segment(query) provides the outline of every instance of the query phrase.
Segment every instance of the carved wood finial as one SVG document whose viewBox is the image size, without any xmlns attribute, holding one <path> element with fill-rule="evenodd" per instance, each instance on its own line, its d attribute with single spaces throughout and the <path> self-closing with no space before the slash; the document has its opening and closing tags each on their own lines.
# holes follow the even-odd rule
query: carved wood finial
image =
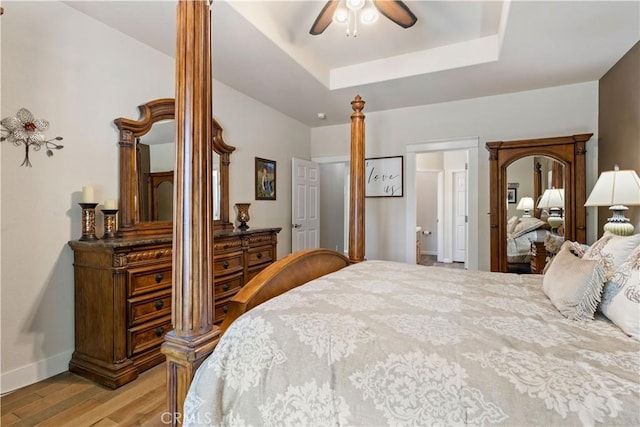
<svg viewBox="0 0 640 427">
<path fill-rule="evenodd" d="M 351 101 L 352 109 L 354 110 L 354 114 L 362 114 L 362 111 L 364 107 L 365 103 L 360 96 L 361 95 L 356 95 L 353 101 Z"/>
</svg>

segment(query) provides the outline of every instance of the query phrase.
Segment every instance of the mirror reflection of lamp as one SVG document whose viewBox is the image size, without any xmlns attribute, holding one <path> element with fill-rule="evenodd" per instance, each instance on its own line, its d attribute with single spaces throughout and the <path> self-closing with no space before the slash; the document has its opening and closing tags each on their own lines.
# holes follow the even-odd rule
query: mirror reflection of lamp
<svg viewBox="0 0 640 427">
<path fill-rule="evenodd" d="M 603 172 L 598 179 L 584 206 L 610 206 L 613 215 L 604 226 L 604 230 L 623 236 L 631 235 L 634 231 L 634 227 L 624 215 L 624 211 L 628 210 L 628 205 L 640 205 L 640 179 L 634 170 L 619 170 L 619 166 L 615 165 L 614 170 Z"/>
<path fill-rule="evenodd" d="M 533 210 L 534 206 L 534 202 L 532 197 L 526 196 L 521 198 L 516 208 L 516 210 L 521 210 L 525 213 L 521 216 L 523 217 L 531 217 L 530 211 Z"/>
<path fill-rule="evenodd" d="M 564 220 L 561 213 L 564 208 L 564 189 L 551 188 L 546 190 L 541 197 L 537 206 L 538 209 L 546 209 L 549 213 L 547 220 L 553 231 L 555 231 L 562 225 Z"/>
</svg>

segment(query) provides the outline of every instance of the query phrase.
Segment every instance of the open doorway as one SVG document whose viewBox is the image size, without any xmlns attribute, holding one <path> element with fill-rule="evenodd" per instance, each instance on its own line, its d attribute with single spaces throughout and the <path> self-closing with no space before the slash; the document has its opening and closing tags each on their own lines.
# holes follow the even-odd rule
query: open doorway
<svg viewBox="0 0 640 427">
<path fill-rule="evenodd" d="M 457 151 L 439 151 L 416 154 L 416 229 L 419 233 L 421 257 L 427 265 L 433 265 L 433 255 L 438 263 L 459 263 L 465 266 L 467 255 L 467 208 L 467 190 L 466 167 L 468 163 L 466 149 Z"/>
<path fill-rule="evenodd" d="M 406 207 L 407 241 L 407 263 L 411 258 L 415 259 L 414 251 L 411 241 L 415 242 L 416 230 L 421 227 L 421 252 L 435 251 L 439 262 L 449 263 L 456 262 L 464 263 L 464 268 L 478 270 L 478 217 L 470 213 L 478 213 L 478 194 L 468 183 L 478 184 L 478 138 L 464 138 L 466 139 L 442 140 L 407 145 L 406 167 L 407 187 Z M 418 188 L 429 175 L 437 177 L 436 194 L 427 196 L 429 201 L 425 202 L 421 191 L 433 191 L 426 188 Z M 431 205 L 431 214 L 436 203 L 436 227 L 434 232 L 433 221 L 419 217 L 419 203 Z M 430 189 L 435 186 L 431 182 Z"/>
</svg>

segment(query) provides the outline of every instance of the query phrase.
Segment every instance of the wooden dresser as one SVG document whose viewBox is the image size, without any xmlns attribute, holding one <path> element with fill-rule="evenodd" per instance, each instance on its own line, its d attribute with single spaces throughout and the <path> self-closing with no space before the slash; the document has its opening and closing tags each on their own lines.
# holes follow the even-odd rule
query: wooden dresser
<svg viewBox="0 0 640 427">
<path fill-rule="evenodd" d="M 74 251 L 75 349 L 69 367 L 70 371 L 112 388 L 116 388 L 135 379 L 139 373 L 164 361 L 160 348 L 165 333 L 172 329 L 171 312 L 172 270 L 172 236 L 68 242 Z M 264 228 L 245 231 L 217 232 L 214 236 L 214 272 L 215 305 L 214 323 L 219 324 L 224 318 L 229 300 L 248 281 L 277 258 L 277 234 L 282 228 Z"/>
</svg>

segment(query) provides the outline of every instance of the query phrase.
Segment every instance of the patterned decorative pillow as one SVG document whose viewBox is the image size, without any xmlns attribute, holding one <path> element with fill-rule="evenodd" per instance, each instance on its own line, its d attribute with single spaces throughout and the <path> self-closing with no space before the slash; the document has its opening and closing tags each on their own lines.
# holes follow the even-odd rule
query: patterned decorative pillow
<svg viewBox="0 0 640 427">
<path fill-rule="evenodd" d="M 640 234 L 628 236 L 618 236 L 608 231 L 583 254 L 583 259 L 592 260 L 600 260 L 603 264 L 607 280 L 611 279 L 617 269 L 626 259 L 629 255 L 640 243 Z"/>
<path fill-rule="evenodd" d="M 579 243 L 579 242 L 575 241 L 571 243 L 572 247 L 571 248 L 572 253 L 580 258 L 582 258 L 586 252 L 589 248 L 589 245 Z"/>
<path fill-rule="evenodd" d="M 637 246 L 627 258 L 616 270 L 612 278 L 605 285 L 600 308 L 604 315 L 606 316 L 626 333 L 636 339 L 640 341 L 640 246 Z"/>
<path fill-rule="evenodd" d="M 582 259 L 574 255 L 571 251 L 572 244 L 568 240 L 563 245 L 546 272 L 543 279 L 543 290 L 557 309 L 566 317 L 573 320 L 584 320 L 593 318 L 600 299 L 605 280 L 603 268 L 599 261 Z"/>
</svg>

